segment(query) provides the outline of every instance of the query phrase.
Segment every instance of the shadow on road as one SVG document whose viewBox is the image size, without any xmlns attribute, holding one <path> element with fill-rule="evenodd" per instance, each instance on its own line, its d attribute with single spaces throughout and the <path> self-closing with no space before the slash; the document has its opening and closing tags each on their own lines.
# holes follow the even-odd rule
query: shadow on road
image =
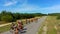
<svg viewBox="0 0 60 34">
<path fill-rule="evenodd" d="M 27 28 L 24 28 L 22 32 L 21 31 L 22 34 L 27 32 Z"/>
</svg>

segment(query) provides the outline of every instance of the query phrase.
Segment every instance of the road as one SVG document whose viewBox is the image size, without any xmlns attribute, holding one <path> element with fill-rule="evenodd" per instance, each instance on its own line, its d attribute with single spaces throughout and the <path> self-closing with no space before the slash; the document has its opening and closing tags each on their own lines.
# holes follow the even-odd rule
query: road
<svg viewBox="0 0 60 34">
<path fill-rule="evenodd" d="M 47 16 L 45 16 L 39 19 L 38 20 L 37 24 L 36 22 L 32 22 L 32 23 L 26 25 L 25 28 L 27 28 L 26 32 L 21 34 L 37 34 L 39 27 L 41 27 L 41 25 L 45 20 Z M 11 32 L 9 31 L 5 32 L 0 34 L 11 34 Z"/>
</svg>

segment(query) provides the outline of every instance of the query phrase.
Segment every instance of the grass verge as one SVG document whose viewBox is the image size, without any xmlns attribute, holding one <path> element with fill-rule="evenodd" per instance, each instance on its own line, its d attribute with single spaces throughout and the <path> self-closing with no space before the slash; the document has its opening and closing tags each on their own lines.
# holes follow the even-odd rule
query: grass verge
<svg viewBox="0 0 60 34">
<path fill-rule="evenodd" d="M 56 16 L 48 16 L 46 20 L 46 21 L 43 22 L 46 24 L 42 24 L 42 25 L 46 25 L 47 24 L 47 34 L 57 34 L 58 30 L 60 30 L 60 26 L 57 25 L 60 25 L 60 20 L 55 19 L 58 17 Z M 43 26 L 41 26 L 41 28 L 39 30 L 38 34 L 42 34 L 43 32 Z M 57 30 L 56 31 L 55 26 L 57 26 Z M 46 22 L 47 22 L 48 23 L 46 23 Z"/>
<path fill-rule="evenodd" d="M 10 30 L 10 26 L 12 25 L 5 25 L 7 26 L 0 27 L 0 33 L 5 32 Z"/>
<path fill-rule="evenodd" d="M 38 34 L 42 34 L 43 32 L 43 28 L 45 25 L 45 20 L 41 25 L 39 29 Z"/>
</svg>

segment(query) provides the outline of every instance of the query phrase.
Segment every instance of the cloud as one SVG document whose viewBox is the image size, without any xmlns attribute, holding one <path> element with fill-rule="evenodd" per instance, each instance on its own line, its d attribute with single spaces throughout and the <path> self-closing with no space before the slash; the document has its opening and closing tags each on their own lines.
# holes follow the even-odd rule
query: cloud
<svg viewBox="0 0 60 34">
<path fill-rule="evenodd" d="M 47 8 L 42 8 L 42 10 L 43 10 L 47 13 L 60 13 L 60 5 L 53 5 L 55 6 L 45 7 Z"/>
<path fill-rule="evenodd" d="M 4 5 L 4 6 L 8 6 L 13 5 L 17 3 L 17 1 L 8 1 L 10 2 L 6 2 Z"/>
<path fill-rule="evenodd" d="M 32 13 L 33 11 L 33 13 L 37 12 L 41 12 L 39 11 L 41 8 L 35 5 L 25 5 L 24 7 L 18 8 L 13 8 L 12 10 L 16 12 L 27 13 Z"/>
<path fill-rule="evenodd" d="M 44 8 L 45 9 L 51 10 L 60 9 L 60 5 L 55 5 L 53 6 L 52 6 Z"/>
<path fill-rule="evenodd" d="M 18 0 L 19 4 L 18 6 L 21 7 L 25 7 L 27 4 L 28 0 Z"/>
<path fill-rule="evenodd" d="M 44 13 L 48 14 L 49 13 L 60 13 L 60 5 L 56 5 L 48 7 L 42 8 L 38 6 L 34 5 L 27 5 L 27 6 L 17 9 L 18 11 L 29 12 L 35 12 Z"/>
<path fill-rule="evenodd" d="M 47 13 L 51 13 L 60 12 L 60 5 L 55 5 L 48 7 L 43 7 L 43 8 L 39 6 L 37 6 L 33 4 L 33 6 L 31 3 L 31 5 L 27 3 L 29 1 L 27 0 L 13 0 L 15 1 L 10 1 L 5 3 L 4 6 L 10 6 L 15 4 L 19 2 L 19 5 L 17 5 L 17 8 L 12 7 L 11 9 L 13 12 L 13 10 L 17 12 L 36 12 Z M 20 5 L 20 3 L 21 3 L 21 4 Z M 10 9 L 9 8 L 9 10 L 10 10 Z"/>
<path fill-rule="evenodd" d="M 26 5 L 28 0 L 13 0 L 9 1 L 5 0 L 6 2 L 5 1 L 4 6 L 10 6 L 18 3 L 20 7 L 21 6 L 22 7 Z"/>
<path fill-rule="evenodd" d="M 37 6 L 31 5 L 27 5 L 25 6 L 17 9 L 20 11 L 32 11 L 39 10 L 41 9 Z"/>
</svg>

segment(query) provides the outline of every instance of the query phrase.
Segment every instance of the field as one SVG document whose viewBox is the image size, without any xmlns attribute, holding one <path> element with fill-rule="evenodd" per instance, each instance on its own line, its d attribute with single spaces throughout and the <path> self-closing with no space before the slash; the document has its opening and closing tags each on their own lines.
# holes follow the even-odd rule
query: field
<svg viewBox="0 0 60 34">
<path fill-rule="evenodd" d="M 60 34 L 60 20 L 57 19 L 57 16 L 48 16 L 45 22 L 43 23 L 46 23 L 41 25 L 45 25 L 41 27 L 38 33 L 39 34 L 44 34 L 42 33 L 49 34 Z M 44 27 L 46 24 L 46 29 L 44 31 Z"/>
</svg>

